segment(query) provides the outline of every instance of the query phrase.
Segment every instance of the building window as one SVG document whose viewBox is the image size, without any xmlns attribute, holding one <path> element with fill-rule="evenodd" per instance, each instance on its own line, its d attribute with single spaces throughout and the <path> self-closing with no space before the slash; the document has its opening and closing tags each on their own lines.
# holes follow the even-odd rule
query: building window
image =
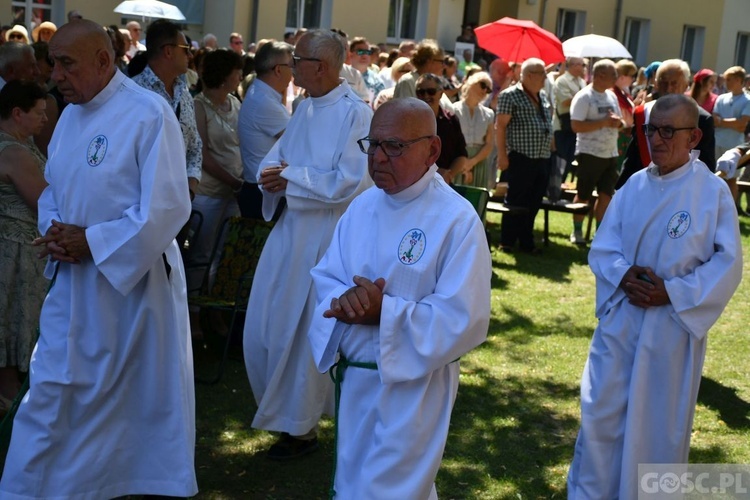
<svg viewBox="0 0 750 500">
<path fill-rule="evenodd" d="M 559 9 L 558 12 L 556 34 L 561 41 L 564 41 L 573 37 L 585 34 L 586 12 L 564 9 Z"/>
<path fill-rule="evenodd" d="M 412 39 L 417 38 L 416 31 L 419 0 L 390 0 L 387 35 L 388 41 L 399 41 L 402 39 Z"/>
<path fill-rule="evenodd" d="M 13 19 L 12 24 L 21 24 L 27 27 L 30 27 L 29 31 L 30 35 L 33 28 L 45 21 L 51 21 L 52 7 L 52 0 L 15 0 L 11 2 Z"/>
<path fill-rule="evenodd" d="M 312 29 L 321 27 L 322 0 L 288 0 L 286 18 L 286 31 L 293 31 L 299 28 L 308 28 Z"/>
<path fill-rule="evenodd" d="M 735 65 L 744 67 L 745 68 L 750 68 L 750 33 L 738 33 L 737 38 L 735 52 Z"/>
<path fill-rule="evenodd" d="M 650 21 L 645 19 L 626 18 L 624 38 L 626 47 L 633 57 L 636 64 L 640 66 L 646 65 L 646 60 L 650 29 Z"/>
<path fill-rule="evenodd" d="M 702 54 L 704 45 L 705 29 L 704 27 L 685 25 L 683 31 L 681 54 L 681 59 L 687 62 L 691 70 L 695 71 L 701 68 L 702 60 Z"/>
</svg>

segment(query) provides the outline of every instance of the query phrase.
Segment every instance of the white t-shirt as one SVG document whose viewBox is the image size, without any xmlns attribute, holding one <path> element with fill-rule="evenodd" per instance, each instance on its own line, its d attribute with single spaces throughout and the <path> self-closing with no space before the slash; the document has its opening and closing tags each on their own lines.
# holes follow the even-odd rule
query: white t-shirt
<svg viewBox="0 0 750 500">
<path fill-rule="evenodd" d="M 615 95 L 609 88 L 603 93 L 596 91 L 589 85 L 574 96 L 571 105 L 571 120 L 582 121 L 593 121 L 600 120 L 608 116 L 610 112 L 619 115 L 619 106 Z M 618 156 L 617 146 L 618 128 L 605 127 L 595 131 L 577 134 L 576 149 L 576 154 L 583 153 L 602 158 L 609 158 Z"/>
</svg>

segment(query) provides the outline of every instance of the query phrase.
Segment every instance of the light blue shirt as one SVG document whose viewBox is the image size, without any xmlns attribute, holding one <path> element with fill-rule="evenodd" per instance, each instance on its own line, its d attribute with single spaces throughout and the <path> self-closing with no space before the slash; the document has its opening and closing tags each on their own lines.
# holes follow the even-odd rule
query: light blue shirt
<svg viewBox="0 0 750 500">
<path fill-rule="evenodd" d="M 713 114 L 725 119 L 728 118 L 740 118 L 743 116 L 750 116 L 750 98 L 743 92 L 737 95 L 730 93 L 721 94 L 717 99 L 713 110 Z M 745 142 L 744 133 L 726 128 L 715 127 L 715 143 L 717 148 L 721 148 L 725 150 L 735 147 Z"/>
<path fill-rule="evenodd" d="M 282 102 L 282 95 L 260 79 L 256 78 L 248 90 L 240 110 L 238 126 L 238 131 L 243 168 L 243 177 L 246 182 L 257 183 L 258 168 L 260 163 L 276 142 L 278 134 L 285 130 L 291 116 Z"/>
</svg>

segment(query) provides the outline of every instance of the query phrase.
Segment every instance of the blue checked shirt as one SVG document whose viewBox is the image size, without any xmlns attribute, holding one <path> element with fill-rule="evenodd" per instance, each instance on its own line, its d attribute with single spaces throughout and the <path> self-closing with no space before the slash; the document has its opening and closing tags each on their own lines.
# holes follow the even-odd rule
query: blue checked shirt
<svg viewBox="0 0 750 500">
<path fill-rule="evenodd" d="M 509 151 L 513 151 L 535 159 L 549 158 L 551 151 L 552 129 L 552 108 L 544 90 L 539 91 L 539 97 L 541 105 L 541 111 L 536 107 L 520 83 L 500 92 L 498 99 L 497 114 L 505 114 L 511 116 L 506 132 L 506 145 Z"/>
</svg>

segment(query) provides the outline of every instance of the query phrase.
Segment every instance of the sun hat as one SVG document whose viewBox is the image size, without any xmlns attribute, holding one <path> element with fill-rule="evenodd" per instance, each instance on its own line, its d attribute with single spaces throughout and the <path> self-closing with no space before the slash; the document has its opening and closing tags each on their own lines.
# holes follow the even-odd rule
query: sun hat
<svg viewBox="0 0 750 500">
<path fill-rule="evenodd" d="M 14 25 L 11 29 L 7 31 L 5 35 L 6 41 L 10 41 L 10 35 L 13 33 L 19 33 L 23 35 L 25 39 L 25 43 L 28 44 L 30 43 L 28 32 L 24 26 L 20 25 Z"/>
<path fill-rule="evenodd" d="M 44 29 L 47 29 L 53 32 L 53 33 L 57 31 L 57 28 L 55 24 L 49 21 L 45 21 L 35 27 L 32 31 L 32 36 L 35 41 L 39 41 L 39 32 Z"/>
</svg>

